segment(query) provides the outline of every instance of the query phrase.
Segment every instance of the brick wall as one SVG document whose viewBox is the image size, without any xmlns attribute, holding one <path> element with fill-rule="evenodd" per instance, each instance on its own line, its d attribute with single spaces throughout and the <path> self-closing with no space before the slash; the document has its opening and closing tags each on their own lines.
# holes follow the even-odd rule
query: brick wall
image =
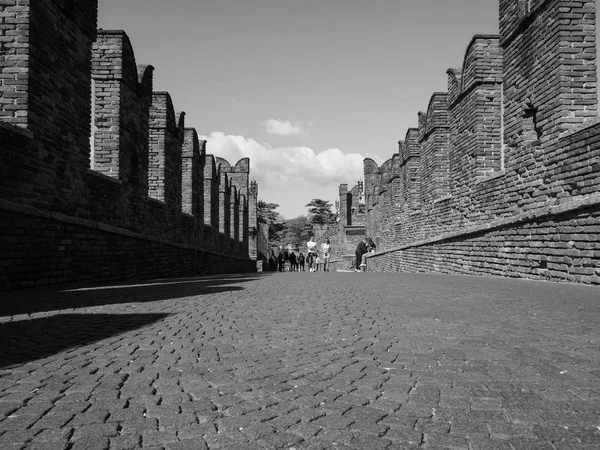
<svg viewBox="0 0 600 450">
<path fill-rule="evenodd" d="M 250 182 L 248 198 L 248 227 L 247 225 L 248 233 L 248 248 L 249 256 L 253 259 L 259 259 L 259 233 L 257 209 L 258 203 L 258 183 L 254 180 Z"/>
<path fill-rule="evenodd" d="M 204 224 L 204 214 L 203 201 L 204 186 L 202 182 L 206 153 L 206 140 L 198 140 L 198 135 L 195 129 L 191 128 L 186 128 L 184 132 L 184 140 L 182 152 L 182 211 L 191 216 L 197 217 L 200 223 Z"/>
<path fill-rule="evenodd" d="M 128 37 L 124 31 L 96 30 L 97 0 L 41 0 L 34 2 L 1 1 L 2 36 L 11 36 L 10 40 L 3 39 L 0 66 L 0 211 L 3 238 L 0 244 L 0 289 L 63 282 L 172 275 L 175 267 L 183 275 L 203 273 L 207 266 L 200 261 L 211 261 L 211 270 L 255 270 L 255 262 L 249 261 L 246 233 L 240 233 L 240 226 L 249 229 L 248 202 L 224 175 L 216 172 L 213 157 L 206 158 L 206 147 L 193 128 L 185 128 L 184 113 L 175 113 L 168 92 L 152 92 L 153 66 L 138 65 Z M 234 222 L 219 230 L 219 217 L 233 218 Z M 219 203 L 219 190 L 227 201 Z M 144 248 L 152 257 L 143 257 Z"/>
<path fill-rule="evenodd" d="M 527 278 L 541 280 L 578 282 L 600 284 L 600 272 L 599 268 L 600 254 L 597 245 L 600 238 L 600 211 L 597 205 L 600 198 L 596 196 L 566 212 L 554 211 L 534 217 L 528 216 L 502 221 L 453 235 L 443 236 L 421 243 L 414 243 L 403 248 L 381 253 L 368 258 L 368 271 L 396 271 L 454 273 L 477 275 L 492 275 Z"/>
<path fill-rule="evenodd" d="M 73 220 L 72 216 L 56 215 L 52 217 L 22 207 L 11 210 L 4 208 L 0 217 L 0 225 L 3 231 L 0 265 L 0 285 L 4 289 L 44 286 L 50 284 L 73 284 L 78 285 L 92 282 L 131 279 L 147 279 L 161 277 L 177 277 L 225 273 L 256 272 L 256 262 L 250 259 L 209 251 L 202 247 L 192 247 L 152 236 L 136 234 L 122 229 L 111 229 L 100 223 L 84 220 Z M 7 241 L 11 243 L 10 248 L 6 246 Z"/>
<path fill-rule="evenodd" d="M 371 160 L 365 160 L 365 179 L 367 183 L 367 235 L 377 237 L 379 254 L 368 258 L 368 270 L 436 271 L 450 273 L 492 274 L 591 283 L 599 283 L 600 267 L 600 196 L 600 127 L 597 120 L 595 18 L 595 2 L 547 0 L 524 2 L 501 0 L 499 4 L 500 35 L 476 35 L 467 47 L 462 68 L 447 70 L 448 92 L 432 94 L 427 113 L 418 113 L 418 128 L 409 130 L 396 155 L 379 167 Z"/>
<path fill-rule="evenodd" d="M 242 158 L 233 167 L 229 162 L 222 158 L 216 158 L 216 163 L 218 167 L 218 171 L 227 175 L 232 187 L 236 190 L 236 195 L 229 200 L 232 206 L 233 215 L 230 217 L 231 227 L 234 232 L 234 238 L 239 244 L 240 248 L 248 249 L 249 241 L 249 224 L 252 223 L 256 226 L 256 205 L 254 209 L 255 218 L 253 222 L 249 222 L 249 205 L 248 201 L 249 195 L 249 184 L 250 162 L 249 158 Z"/>
</svg>

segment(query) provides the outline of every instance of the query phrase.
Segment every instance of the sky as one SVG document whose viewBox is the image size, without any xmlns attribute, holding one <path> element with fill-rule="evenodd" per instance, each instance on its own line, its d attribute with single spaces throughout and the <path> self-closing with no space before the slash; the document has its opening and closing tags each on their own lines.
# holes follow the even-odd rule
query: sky
<svg viewBox="0 0 600 450">
<path fill-rule="evenodd" d="M 426 109 L 432 93 L 447 90 L 447 68 L 461 68 L 467 46 L 474 34 L 496 34 L 498 30 L 498 0 L 99 0 L 98 27 L 110 30 L 123 29 L 130 38 L 138 64 L 154 65 L 154 91 L 169 91 L 176 111 L 186 111 L 186 127 L 192 127 L 207 140 L 207 153 L 223 157 L 233 164 L 243 157 L 251 157 L 250 177 L 258 182 L 260 200 L 281 205 L 277 210 L 285 219 L 307 214 L 306 204 L 316 197 L 333 203 L 339 198 L 339 185 L 346 182 L 351 189 L 363 176 L 363 159 L 368 157 L 380 164 L 397 152 L 397 142 L 404 139 L 407 129 L 417 125 L 417 113 Z"/>
</svg>

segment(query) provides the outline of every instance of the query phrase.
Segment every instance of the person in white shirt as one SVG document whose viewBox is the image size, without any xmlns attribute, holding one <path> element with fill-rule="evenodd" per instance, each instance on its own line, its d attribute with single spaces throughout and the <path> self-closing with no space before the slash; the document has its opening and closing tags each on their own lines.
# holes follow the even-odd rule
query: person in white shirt
<svg viewBox="0 0 600 450">
<path fill-rule="evenodd" d="M 317 247 L 316 249 L 317 244 L 315 241 L 313 236 L 311 236 L 309 240 L 306 245 L 307 245 L 308 251 L 306 260 L 308 264 L 309 268 L 309 272 L 315 272 L 315 268 L 314 267 L 317 254 Z"/>
</svg>

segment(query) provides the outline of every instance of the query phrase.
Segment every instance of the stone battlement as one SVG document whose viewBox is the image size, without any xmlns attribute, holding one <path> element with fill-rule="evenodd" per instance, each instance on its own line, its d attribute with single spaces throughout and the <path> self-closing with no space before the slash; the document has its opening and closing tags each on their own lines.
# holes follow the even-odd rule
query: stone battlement
<svg viewBox="0 0 600 450">
<path fill-rule="evenodd" d="M 96 30 L 97 0 L 43 0 L 32 2 L 10 0 L 0 3 L 4 26 L 0 32 L 3 39 L 0 63 L 0 204 L 3 241 L 0 250 L 0 287 L 7 288 L 57 283 L 249 270 L 257 265 L 248 257 L 253 238 L 250 217 L 256 218 L 257 189 L 249 191 L 249 161 L 246 157 L 234 165 L 206 153 L 210 143 L 199 140 L 197 130 L 186 126 L 184 112 L 176 112 L 169 92 L 153 92 L 153 66 L 137 64 L 129 38 L 123 30 Z"/>
<path fill-rule="evenodd" d="M 432 93 L 427 110 L 418 114 L 417 127 L 409 129 L 396 154 L 379 167 L 370 158 L 364 161 L 367 235 L 375 239 L 379 254 L 369 258 L 369 270 L 437 271 L 451 273 L 491 274 L 600 284 L 600 143 L 600 126 L 598 122 L 595 1 L 537 0 L 533 1 L 499 0 L 500 35 L 475 35 L 467 47 L 461 69 L 448 69 L 448 92 Z"/>
</svg>

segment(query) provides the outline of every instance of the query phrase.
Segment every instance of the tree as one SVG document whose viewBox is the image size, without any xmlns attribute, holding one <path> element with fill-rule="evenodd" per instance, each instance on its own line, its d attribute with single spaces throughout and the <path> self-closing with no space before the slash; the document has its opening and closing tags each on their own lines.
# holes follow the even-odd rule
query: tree
<svg viewBox="0 0 600 450">
<path fill-rule="evenodd" d="M 306 206 L 310 215 L 310 220 L 311 224 L 326 225 L 335 223 L 336 219 L 336 215 L 331 210 L 333 205 L 325 200 L 319 199 L 312 199 Z"/>
<path fill-rule="evenodd" d="M 267 203 L 261 200 L 258 201 L 257 210 L 258 222 L 265 224 L 270 225 L 276 222 L 279 218 L 279 213 L 275 211 L 280 205 L 273 203 Z"/>
<path fill-rule="evenodd" d="M 257 212 L 258 222 L 264 224 L 268 227 L 268 234 L 269 242 L 274 243 L 278 243 L 281 239 L 287 225 L 282 221 L 279 213 L 275 211 L 280 205 L 273 203 L 267 203 L 261 200 L 259 200 L 257 207 Z"/>
<path fill-rule="evenodd" d="M 295 218 L 286 220 L 286 226 L 287 224 L 285 240 L 289 243 L 301 247 L 304 242 L 308 241 L 310 234 L 312 230 L 312 226 L 309 222 L 307 216 L 300 216 Z"/>
</svg>

